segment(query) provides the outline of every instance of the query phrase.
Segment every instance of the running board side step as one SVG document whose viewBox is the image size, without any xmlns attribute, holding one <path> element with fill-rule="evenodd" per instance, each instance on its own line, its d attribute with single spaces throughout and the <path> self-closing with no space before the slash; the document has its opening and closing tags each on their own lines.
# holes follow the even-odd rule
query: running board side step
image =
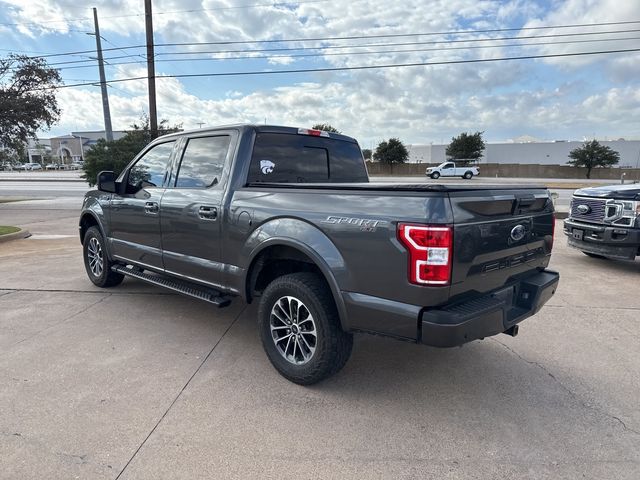
<svg viewBox="0 0 640 480">
<path fill-rule="evenodd" d="M 231 302 L 231 298 L 214 289 L 198 285 L 197 284 L 156 274 L 143 272 L 135 268 L 129 268 L 123 265 L 116 265 L 111 268 L 112 271 L 131 277 L 136 278 L 147 283 L 163 287 L 176 292 L 202 300 L 215 305 L 220 308 L 228 306 Z"/>
</svg>

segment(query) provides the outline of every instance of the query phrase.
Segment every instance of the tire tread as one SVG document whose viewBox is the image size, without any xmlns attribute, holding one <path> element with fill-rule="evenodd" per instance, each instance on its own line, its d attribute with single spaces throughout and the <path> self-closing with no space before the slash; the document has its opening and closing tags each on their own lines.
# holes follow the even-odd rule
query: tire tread
<svg viewBox="0 0 640 480">
<path fill-rule="evenodd" d="M 318 382 L 335 374 L 343 368 L 351 354 L 353 343 L 353 335 L 342 330 L 334 300 L 330 291 L 325 282 L 313 273 L 302 272 L 285 275 L 277 278 L 264 290 L 263 298 L 268 298 L 272 291 L 281 288 L 290 288 L 294 290 L 302 290 L 314 297 L 324 311 L 318 313 L 326 318 L 325 338 L 318 339 L 325 343 L 326 348 L 320 349 L 316 348 L 316 354 L 320 354 L 319 360 L 313 363 L 313 368 L 302 369 L 300 373 L 295 373 L 279 368 L 278 363 L 272 361 L 276 369 L 286 378 L 295 383 L 303 385 L 310 385 Z M 260 322 L 268 322 L 271 306 L 261 302 L 259 314 Z M 267 326 L 261 324 L 261 332 L 264 332 Z M 263 343 L 267 340 L 263 337 Z"/>
</svg>

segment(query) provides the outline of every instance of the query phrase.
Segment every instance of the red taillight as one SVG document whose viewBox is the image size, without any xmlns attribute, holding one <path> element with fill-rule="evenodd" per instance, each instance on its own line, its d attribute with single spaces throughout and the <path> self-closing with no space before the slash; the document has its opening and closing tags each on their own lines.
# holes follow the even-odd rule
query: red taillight
<svg viewBox="0 0 640 480">
<path fill-rule="evenodd" d="M 409 254 L 409 281 L 414 284 L 421 285 L 446 285 L 450 284 L 451 274 L 453 232 L 451 227 L 433 226 L 414 224 L 402 224 L 398 224 L 398 238 L 407 249 Z"/>
</svg>

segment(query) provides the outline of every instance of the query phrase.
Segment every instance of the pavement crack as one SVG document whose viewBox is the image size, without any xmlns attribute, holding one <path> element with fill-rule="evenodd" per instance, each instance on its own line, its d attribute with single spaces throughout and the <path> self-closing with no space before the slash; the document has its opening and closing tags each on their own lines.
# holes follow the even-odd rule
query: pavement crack
<svg viewBox="0 0 640 480">
<path fill-rule="evenodd" d="M 23 227 L 27 228 L 31 225 L 34 225 L 42 223 L 50 222 L 52 220 L 49 218 L 45 219 L 47 220 L 43 220 L 31 222 L 23 224 Z M 77 213 L 76 215 L 72 216 L 64 217 L 59 217 L 55 219 L 57 220 L 61 220 L 74 219 L 78 217 Z"/>
<path fill-rule="evenodd" d="M 85 312 L 96 305 L 102 302 L 111 296 L 110 292 L 95 302 L 93 302 L 81 310 L 71 315 L 56 323 L 38 331 L 31 335 L 11 345 L 5 349 L 3 353 L 7 353 L 13 348 L 41 334 L 42 333 L 59 326 L 71 320 Z"/>
<path fill-rule="evenodd" d="M 596 412 L 613 420 L 621 426 L 625 432 L 629 432 L 634 434 L 640 436 L 640 432 L 630 427 L 628 427 L 624 421 L 618 417 L 602 409 L 601 407 L 584 402 L 577 394 L 563 383 L 541 363 L 530 360 L 524 357 L 507 345 L 494 338 L 490 338 L 496 343 L 500 345 L 524 362 L 537 367 L 546 373 L 551 378 L 581 406 L 585 408 Z"/>
<path fill-rule="evenodd" d="M 7 294 L 12 293 L 28 292 L 61 293 L 86 294 L 102 294 L 104 291 L 88 290 L 56 289 L 18 288 L 0 287 L 0 290 L 7 290 L 5 294 L 0 295 L 0 297 Z M 157 292 L 139 292 L 115 291 L 109 292 L 109 295 L 114 296 L 137 295 L 148 295 L 171 296 L 176 296 L 179 294 L 172 292 L 159 291 Z"/>
<path fill-rule="evenodd" d="M 232 321 L 204 358 L 170 404 L 163 414 L 148 434 L 137 448 L 133 454 L 115 478 L 115 480 L 119 479 L 158 427 L 176 403 L 188 386 L 210 357 L 216 348 L 224 338 L 247 308 L 246 304 Z"/>
</svg>

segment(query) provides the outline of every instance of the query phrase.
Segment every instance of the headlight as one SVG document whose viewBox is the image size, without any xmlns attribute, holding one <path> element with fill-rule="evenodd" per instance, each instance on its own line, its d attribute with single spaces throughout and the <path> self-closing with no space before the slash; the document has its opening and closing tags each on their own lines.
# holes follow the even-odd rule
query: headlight
<svg viewBox="0 0 640 480">
<path fill-rule="evenodd" d="M 618 215 L 621 217 L 611 223 L 615 225 L 633 227 L 636 222 L 636 218 L 640 218 L 640 202 L 636 201 L 615 201 L 612 205 L 618 205 L 620 209 Z"/>
</svg>

